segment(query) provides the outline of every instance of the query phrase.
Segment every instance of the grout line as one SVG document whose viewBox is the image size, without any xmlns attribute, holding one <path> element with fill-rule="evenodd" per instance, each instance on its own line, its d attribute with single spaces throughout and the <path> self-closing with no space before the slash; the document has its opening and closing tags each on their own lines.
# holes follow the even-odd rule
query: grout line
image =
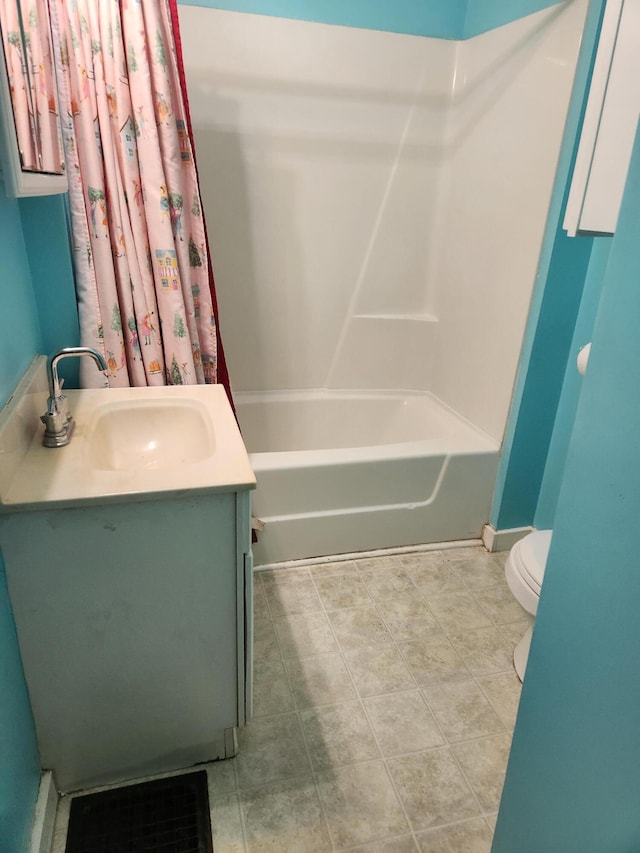
<svg viewBox="0 0 640 853">
<path fill-rule="evenodd" d="M 408 829 L 411 834 L 415 844 L 417 845 L 417 841 L 413 832 L 413 828 L 404 804 L 400 796 L 387 764 L 380 742 L 367 712 L 366 706 L 361 696 L 338 637 L 327 613 L 327 619 L 341 654 L 342 660 L 351 681 L 356 697 L 373 738 L 377 748 L 379 755 L 376 760 L 382 760 L 385 772 L 404 816 Z M 369 591 L 356 563 L 356 568 L 357 576 L 364 585 L 369 595 Z M 382 621 L 383 625 L 389 630 L 376 606 L 375 610 L 378 616 Z M 352 846 L 360 846 L 361 842 Z M 315 581 L 313 577 L 312 578 L 315 588 Z"/>
</svg>

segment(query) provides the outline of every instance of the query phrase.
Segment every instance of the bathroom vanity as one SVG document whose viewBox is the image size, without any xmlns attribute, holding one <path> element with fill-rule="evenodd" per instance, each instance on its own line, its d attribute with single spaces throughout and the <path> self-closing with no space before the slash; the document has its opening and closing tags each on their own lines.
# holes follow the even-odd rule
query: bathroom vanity
<svg viewBox="0 0 640 853">
<path fill-rule="evenodd" d="M 25 447 L 24 428 L 47 401 L 31 384 L 27 393 L 11 403 L 0 427 L 0 485 L 1 491 L 0 539 L 43 768 L 52 769 L 61 792 L 168 770 L 235 754 L 236 730 L 251 714 L 251 636 L 252 578 L 249 495 L 256 482 L 223 389 L 217 386 L 72 392 L 68 396 L 78 427 L 69 447 L 50 449 L 40 447 L 42 426 Z M 187 439 L 177 453 L 189 460 L 148 458 L 136 466 L 137 412 L 152 431 L 158 415 L 165 419 L 150 454 L 163 453 L 162 429 L 171 423 Z M 205 451 L 195 451 L 190 432 L 201 414 Z M 12 452 L 21 456 L 18 466 L 6 462 Z M 118 442 L 108 443 L 121 430 Z"/>
</svg>

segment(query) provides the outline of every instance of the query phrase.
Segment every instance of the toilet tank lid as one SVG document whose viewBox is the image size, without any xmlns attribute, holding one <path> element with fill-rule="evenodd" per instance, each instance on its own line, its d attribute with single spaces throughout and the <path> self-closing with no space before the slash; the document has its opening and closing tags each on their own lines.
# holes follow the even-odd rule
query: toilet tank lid
<svg viewBox="0 0 640 853">
<path fill-rule="evenodd" d="M 520 541 L 520 560 L 527 573 L 534 581 L 537 585 L 541 586 L 543 578 L 552 536 L 552 530 L 539 530 L 529 534 Z"/>
</svg>

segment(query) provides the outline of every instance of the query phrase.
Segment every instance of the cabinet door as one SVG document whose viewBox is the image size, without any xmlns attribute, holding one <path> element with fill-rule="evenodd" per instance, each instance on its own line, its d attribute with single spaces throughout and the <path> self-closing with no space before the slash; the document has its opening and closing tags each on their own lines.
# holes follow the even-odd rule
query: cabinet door
<svg viewBox="0 0 640 853">
<path fill-rule="evenodd" d="M 577 232 L 611 233 L 615 231 L 623 191 L 627 175 L 640 108 L 640 0 L 608 0 L 598 45 L 587 105 L 565 217 L 564 226 L 570 236 L 575 236 Z"/>
</svg>

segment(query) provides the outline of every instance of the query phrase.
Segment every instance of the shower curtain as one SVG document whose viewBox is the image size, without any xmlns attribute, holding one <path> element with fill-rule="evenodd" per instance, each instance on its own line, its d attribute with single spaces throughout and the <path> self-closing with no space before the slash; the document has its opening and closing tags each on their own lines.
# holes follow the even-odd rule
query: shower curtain
<svg viewBox="0 0 640 853">
<path fill-rule="evenodd" d="M 213 282 L 184 89 L 172 24 L 177 25 L 177 15 L 166 0 L 50 0 L 68 177 L 72 244 L 82 343 L 105 353 L 110 386 L 211 383 L 218 381 L 218 331 L 214 311 Z M 84 386 L 102 381 L 94 369 L 81 375 Z"/>
</svg>

